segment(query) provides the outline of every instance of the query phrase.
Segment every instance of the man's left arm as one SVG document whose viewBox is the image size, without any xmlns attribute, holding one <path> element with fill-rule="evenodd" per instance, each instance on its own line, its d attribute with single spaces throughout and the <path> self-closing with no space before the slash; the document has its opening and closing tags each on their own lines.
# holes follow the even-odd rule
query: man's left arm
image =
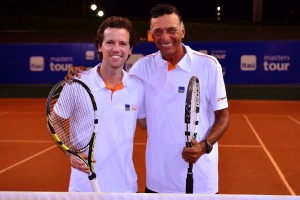
<svg viewBox="0 0 300 200">
<path fill-rule="evenodd" d="M 230 120 L 228 108 L 223 109 L 214 111 L 215 117 L 215 121 L 208 135 L 207 136 L 206 140 L 212 145 L 218 141 L 224 134 L 228 128 L 230 123 Z"/>
<path fill-rule="evenodd" d="M 223 109 L 214 111 L 215 117 L 215 121 L 209 133 L 206 138 L 202 141 L 198 142 L 196 140 L 192 140 L 192 148 L 184 147 L 182 154 L 183 159 L 187 162 L 194 163 L 205 153 L 209 153 L 210 147 L 211 146 L 221 139 L 221 138 L 224 134 L 228 128 L 230 123 L 230 120 L 228 108 Z"/>
</svg>

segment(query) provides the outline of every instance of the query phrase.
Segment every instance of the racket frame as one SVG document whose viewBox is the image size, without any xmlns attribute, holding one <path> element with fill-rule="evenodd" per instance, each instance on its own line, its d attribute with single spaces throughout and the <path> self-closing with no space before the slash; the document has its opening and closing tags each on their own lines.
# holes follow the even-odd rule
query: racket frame
<svg viewBox="0 0 300 200">
<path fill-rule="evenodd" d="M 192 145 L 191 140 L 193 139 L 191 138 L 196 139 L 198 128 L 199 121 L 200 103 L 200 85 L 199 80 L 196 76 L 192 76 L 189 81 L 186 95 L 185 114 L 186 132 L 185 130 L 186 142 L 186 147 L 191 147 Z M 191 194 L 193 193 L 193 164 L 189 163 L 187 172 L 186 185 L 186 193 Z M 192 122 L 192 117 L 194 117 L 194 119 Z"/>
<path fill-rule="evenodd" d="M 61 81 L 54 85 L 49 93 L 46 104 L 46 111 L 47 123 L 51 137 L 54 141 L 59 147 L 59 148 L 65 152 L 67 152 L 75 156 L 81 160 L 85 163 L 85 165 L 90 167 L 90 172 L 88 176 L 89 179 L 92 187 L 93 192 L 101 192 L 100 187 L 97 181 L 97 177 L 94 168 L 93 160 L 94 146 L 95 145 L 98 123 L 97 107 L 95 99 L 91 91 L 87 85 L 81 81 L 77 79 L 67 79 Z M 54 127 L 52 123 L 51 114 L 51 104 L 53 97 L 57 90 L 65 84 L 70 84 L 74 82 L 79 84 L 85 89 L 91 100 L 94 112 L 94 120 L 93 125 L 94 123 L 93 132 L 91 138 L 87 145 L 81 149 L 77 151 L 74 151 L 64 144 L 56 133 Z M 89 147 L 88 154 L 88 159 L 87 161 L 78 153 L 81 153 L 87 150 Z"/>
</svg>

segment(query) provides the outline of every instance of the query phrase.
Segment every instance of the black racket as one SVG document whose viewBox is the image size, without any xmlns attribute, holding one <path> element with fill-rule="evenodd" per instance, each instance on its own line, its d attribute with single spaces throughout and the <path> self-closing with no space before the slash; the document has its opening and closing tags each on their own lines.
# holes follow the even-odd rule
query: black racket
<svg viewBox="0 0 300 200">
<path fill-rule="evenodd" d="M 186 139 L 186 147 L 190 147 L 192 146 L 191 142 L 192 138 L 196 138 L 197 134 L 200 106 L 200 87 L 198 78 L 196 76 L 192 76 L 189 81 L 186 97 L 185 112 L 185 117 L 186 129 L 185 133 Z M 186 186 L 186 193 L 188 193 L 192 194 L 193 192 L 193 164 L 189 162 L 189 166 L 187 171 Z"/>
<path fill-rule="evenodd" d="M 97 108 L 95 100 L 89 88 L 82 81 L 75 79 L 69 79 L 65 80 L 62 80 L 53 87 L 48 96 L 46 106 L 46 111 L 48 126 L 50 131 L 49 132 L 52 138 L 61 149 L 74 155 L 79 159 L 83 161 L 86 165 L 90 167 L 90 173 L 88 177 L 91 183 L 92 188 L 94 192 L 100 192 L 100 188 L 96 179 L 96 173 L 94 172 L 93 159 L 93 153 L 97 130 L 98 121 L 97 116 Z M 84 152 L 88 150 L 88 160 L 86 160 L 80 156 L 80 153 Z"/>
</svg>

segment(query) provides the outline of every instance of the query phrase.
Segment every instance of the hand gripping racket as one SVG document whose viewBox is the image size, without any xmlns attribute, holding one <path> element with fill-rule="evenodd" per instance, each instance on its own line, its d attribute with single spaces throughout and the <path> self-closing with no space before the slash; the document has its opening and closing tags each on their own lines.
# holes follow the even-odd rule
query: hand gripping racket
<svg viewBox="0 0 300 200">
<path fill-rule="evenodd" d="M 94 172 L 93 159 L 93 153 L 97 130 L 98 121 L 97 116 L 97 106 L 93 96 L 89 88 L 82 81 L 75 79 L 67 79 L 61 81 L 55 85 L 50 92 L 47 99 L 46 107 L 47 123 L 48 121 L 49 132 L 52 138 L 60 148 L 64 151 L 74 155 L 79 159 L 83 161 L 86 165 L 90 167 L 90 173 L 88 177 L 91 183 L 92 188 L 94 192 L 100 192 L 100 188 L 96 179 L 96 173 Z M 85 152 L 88 151 L 88 159 L 87 161 L 79 155 L 84 152 Z"/>
<path fill-rule="evenodd" d="M 196 76 L 192 76 L 189 81 L 186 97 L 185 112 L 185 117 L 186 129 L 185 133 L 186 139 L 186 147 L 190 147 L 192 146 L 191 142 L 192 138 L 196 139 L 197 133 L 199 116 L 200 106 L 200 87 L 198 78 Z M 189 162 L 188 172 L 187 170 L 186 187 L 186 193 L 188 193 L 192 194 L 193 192 L 193 164 Z"/>
</svg>

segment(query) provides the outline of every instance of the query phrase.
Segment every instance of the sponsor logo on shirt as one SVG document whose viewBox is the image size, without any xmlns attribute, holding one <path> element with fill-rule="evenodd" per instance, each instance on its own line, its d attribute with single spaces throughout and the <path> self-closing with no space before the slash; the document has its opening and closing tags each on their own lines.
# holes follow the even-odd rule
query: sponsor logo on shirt
<svg viewBox="0 0 300 200">
<path fill-rule="evenodd" d="M 130 109 L 130 105 L 129 104 L 125 104 L 125 110 L 129 111 Z"/>
<path fill-rule="evenodd" d="M 132 105 L 132 109 L 133 111 L 137 110 L 138 106 L 136 105 Z"/>
<path fill-rule="evenodd" d="M 226 99 L 228 97 L 224 96 L 226 97 L 217 98 L 217 102 L 219 102 Z"/>
<path fill-rule="evenodd" d="M 185 87 L 181 86 L 178 87 L 178 92 L 180 93 L 184 93 L 185 91 Z"/>
<path fill-rule="evenodd" d="M 128 111 L 133 110 L 131 111 L 136 111 L 138 108 L 138 106 L 136 105 L 125 104 L 125 110 Z"/>
</svg>

